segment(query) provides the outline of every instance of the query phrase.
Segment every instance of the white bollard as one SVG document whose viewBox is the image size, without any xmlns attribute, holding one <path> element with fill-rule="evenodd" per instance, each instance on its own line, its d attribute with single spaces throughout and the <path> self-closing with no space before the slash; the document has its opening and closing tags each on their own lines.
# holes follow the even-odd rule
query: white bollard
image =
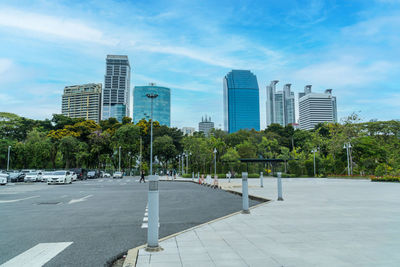
<svg viewBox="0 0 400 267">
<path fill-rule="evenodd" d="M 250 213 L 249 208 L 248 188 L 248 173 L 246 172 L 242 172 L 242 200 L 243 208 L 242 213 L 244 214 L 248 214 Z"/>
<path fill-rule="evenodd" d="M 260 187 L 263 187 L 263 172 L 260 172 Z"/>
<path fill-rule="evenodd" d="M 283 201 L 282 192 L 282 187 L 281 174 L 283 173 L 279 172 L 277 174 L 277 179 L 278 195 L 278 199 L 276 200 L 280 201 Z"/>
<path fill-rule="evenodd" d="M 192 172 L 192 182 L 194 179 L 194 172 Z"/>
<path fill-rule="evenodd" d="M 148 203 L 148 222 L 147 241 L 147 245 L 146 250 L 154 252 L 155 251 L 159 251 L 163 249 L 158 245 L 159 229 L 159 191 L 158 187 L 159 181 L 159 177 L 156 175 L 150 175 L 148 179 L 149 179 Z"/>
</svg>

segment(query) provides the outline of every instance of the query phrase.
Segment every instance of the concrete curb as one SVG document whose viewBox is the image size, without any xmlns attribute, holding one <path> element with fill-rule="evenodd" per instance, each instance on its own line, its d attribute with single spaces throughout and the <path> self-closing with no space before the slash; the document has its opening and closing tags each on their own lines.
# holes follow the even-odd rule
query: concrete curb
<svg viewBox="0 0 400 267">
<path fill-rule="evenodd" d="M 235 215 L 242 214 L 242 211 L 238 211 L 224 216 L 201 224 L 187 229 L 170 235 L 159 239 L 159 243 L 166 240 L 177 236 L 184 233 L 201 227 L 208 224 L 212 223 L 231 217 Z M 138 255 L 139 250 L 146 247 L 146 244 L 128 250 L 127 255 L 123 264 L 123 267 L 135 267 Z M 251 210 L 270 203 L 274 201 L 272 200 L 256 196 L 253 196 L 249 194 L 249 198 L 257 201 L 261 201 L 262 203 L 253 206 L 248 208 Z M 242 196 L 242 193 L 227 189 L 223 189 L 221 186 L 215 189 L 220 189 L 230 193 Z M 198 185 L 202 185 L 195 182 L 196 181 L 180 180 L 171 180 L 171 182 L 177 181 L 182 182 L 192 182 Z M 162 180 L 165 181 L 170 181 L 168 180 Z"/>
</svg>

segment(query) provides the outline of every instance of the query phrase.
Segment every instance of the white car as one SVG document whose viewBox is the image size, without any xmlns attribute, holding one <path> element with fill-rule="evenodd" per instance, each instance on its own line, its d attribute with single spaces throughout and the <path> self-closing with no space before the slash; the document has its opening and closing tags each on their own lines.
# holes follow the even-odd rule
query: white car
<svg viewBox="0 0 400 267">
<path fill-rule="evenodd" d="M 54 172 L 52 171 L 45 171 L 47 172 L 43 172 L 42 178 L 41 181 L 43 182 L 47 182 L 47 179 L 50 178 L 52 177 L 50 176 L 52 176 Z"/>
<path fill-rule="evenodd" d="M 112 176 L 108 173 L 104 173 L 103 176 L 103 178 L 109 178 Z"/>
<path fill-rule="evenodd" d="M 71 175 L 72 181 L 77 181 L 77 174 L 75 172 L 71 172 Z"/>
<path fill-rule="evenodd" d="M 71 184 L 72 182 L 72 176 L 70 171 L 56 171 L 52 173 L 52 175 L 47 178 L 47 183 L 48 185 L 53 184 Z"/>
<path fill-rule="evenodd" d="M 42 172 L 28 172 L 30 173 L 26 173 L 26 175 L 24 179 L 25 182 L 33 182 L 42 181 Z"/>
<path fill-rule="evenodd" d="M 118 171 L 113 174 L 113 178 L 118 178 L 122 179 L 123 177 L 123 176 L 122 172 Z"/>
<path fill-rule="evenodd" d="M 7 173 L 0 173 L 0 185 L 5 185 L 7 184 L 7 180 L 9 176 Z"/>
</svg>

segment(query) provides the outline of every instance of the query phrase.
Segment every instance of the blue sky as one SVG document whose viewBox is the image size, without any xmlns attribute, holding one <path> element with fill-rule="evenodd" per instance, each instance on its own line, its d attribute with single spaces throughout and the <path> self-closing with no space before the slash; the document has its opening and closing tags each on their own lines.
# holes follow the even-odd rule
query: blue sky
<svg viewBox="0 0 400 267">
<path fill-rule="evenodd" d="M 313 91 L 321 91 L 331 87 L 338 100 L 338 116 L 341 118 L 358 111 L 363 120 L 378 119 L 383 120 L 400 119 L 400 0 L 386 0 L 300 1 L 296 0 L 266 1 L 206 1 L 118 1 L 114 0 L 72 1 L 40 0 L 36 1 L 2 0 L 0 4 L 0 111 L 6 111 L 37 119 L 50 118 L 52 113 L 61 113 L 61 97 L 64 86 L 92 82 L 104 82 L 105 58 L 107 54 L 124 54 L 129 56 L 132 69 L 131 85 L 145 85 L 151 82 L 172 88 L 172 125 L 177 127 L 188 126 L 196 127 L 203 114 L 211 116 L 217 127 L 223 124 L 222 79 L 231 69 L 248 69 L 257 75 L 260 91 L 261 127 L 265 128 L 265 87 L 272 80 L 281 80 L 277 88 L 282 88 L 284 83 L 291 83 L 296 95 L 308 84 L 313 84 Z"/>
</svg>

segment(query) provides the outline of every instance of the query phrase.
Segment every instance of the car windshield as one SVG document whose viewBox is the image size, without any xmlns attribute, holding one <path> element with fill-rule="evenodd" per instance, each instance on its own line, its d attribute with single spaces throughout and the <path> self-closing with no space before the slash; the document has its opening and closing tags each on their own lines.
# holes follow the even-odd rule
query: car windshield
<svg viewBox="0 0 400 267">
<path fill-rule="evenodd" d="M 31 172 L 27 174 L 33 176 L 39 174 L 36 172 Z"/>
<path fill-rule="evenodd" d="M 54 172 L 44 172 L 44 175 L 50 175 L 54 174 Z"/>
<path fill-rule="evenodd" d="M 94 174 L 96 173 L 94 171 L 91 171 L 87 173 L 91 175 Z"/>
<path fill-rule="evenodd" d="M 66 171 L 58 171 L 54 172 L 54 175 L 65 175 L 66 173 Z"/>
<path fill-rule="evenodd" d="M 115 172 L 115 174 L 121 174 L 121 172 Z"/>
</svg>

